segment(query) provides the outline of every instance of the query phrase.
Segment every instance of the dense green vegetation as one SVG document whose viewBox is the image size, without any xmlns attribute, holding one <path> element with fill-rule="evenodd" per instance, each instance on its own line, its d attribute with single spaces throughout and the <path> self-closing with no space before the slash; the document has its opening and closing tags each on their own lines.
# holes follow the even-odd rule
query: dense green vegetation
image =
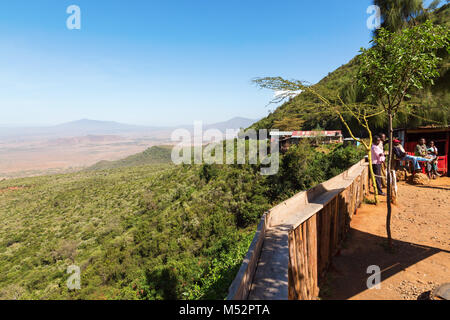
<svg viewBox="0 0 450 320">
<path fill-rule="evenodd" d="M 398 113 L 393 124 L 400 127 L 414 127 L 419 125 L 438 124 L 448 124 L 450 120 L 450 114 L 449 110 L 450 104 L 450 56 L 444 51 L 439 54 L 443 59 L 439 66 L 440 77 L 435 80 L 434 86 L 429 86 L 423 90 L 411 90 L 411 97 L 407 101 L 411 106 L 410 113 Z M 307 91 L 302 93 L 283 104 L 267 116 L 253 125 L 253 129 L 272 128 L 283 130 L 310 130 L 318 128 L 346 130 L 342 123 L 335 115 L 316 112 L 322 104 L 317 97 Z M 365 101 L 367 97 L 363 94 L 357 84 L 357 76 L 360 64 L 358 55 L 349 62 L 328 75 L 313 87 L 317 91 L 328 97 L 335 97 L 339 94 L 348 103 Z M 450 27 L 450 4 L 447 4 L 427 15 L 436 24 Z M 370 124 L 374 131 L 383 130 L 387 125 L 385 117 L 381 116 L 371 119 Z M 349 115 L 347 119 L 354 133 L 360 133 L 359 125 Z M 360 132 L 363 137 L 365 132 Z"/>
<path fill-rule="evenodd" d="M 268 177 L 260 175 L 259 167 L 250 165 L 144 165 L 2 181 L 0 189 L 0 299 L 208 299 L 223 299 L 231 282 L 235 276 L 254 234 L 259 217 L 275 203 L 337 174 L 361 158 L 362 151 L 352 147 L 330 146 L 315 148 L 306 143 L 293 148 L 282 158 L 279 175 Z M 65 284 L 69 276 L 65 271 L 72 263 L 81 267 L 81 290 L 69 290 Z"/>
<path fill-rule="evenodd" d="M 252 240 L 259 218 L 267 209 L 300 191 L 305 190 L 340 173 L 362 158 L 365 151 L 356 147 L 339 145 L 313 146 L 305 141 L 292 147 L 281 157 L 278 174 L 271 176 L 261 176 L 259 165 L 170 165 L 171 148 L 164 146 L 152 147 L 143 152 L 118 161 L 102 161 L 82 172 L 0 181 L 0 299 L 224 299 Z M 446 52 L 439 52 L 443 60 L 439 68 L 440 76 L 435 85 L 420 91 L 412 91 L 408 101 L 415 114 L 398 114 L 395 125 L 408 126 L 433 123 L 433 119 L 446 124 L 450 119 L 448 108 L 450 104 L 450 58 Z M 313 111 L 321 102 L 311 92 L 303 92 L 251 127 L 258 129 L 344 129 L 340 120 L 332 113 L 318 113 Z M 313 87 L 326 96 L 341 96 L 347 102 L 361 102 L 368 98 L 355 83 L 362 59 L 358 56 L 327 76 Z M 68 290 L 66 283 L 69 276 L 66 271 L 71 264 L 81 267 L 81 290 Z M 426 13 L 427 17 L 442 25 L 450 26 L 450 4 Z M 398 15 L 389 16 L 388 24 L 394 29 L 401 27 L 414 8 L 402 12 Z M 371 127 L 380 129 L 385 126 L 384 117 L 375 117 L 371 122 Z M 347 119 L 357 134 L 359 125 Z"/>
<path fill-rule="evenodd" d="M 143 165 L 156 164 L 160 164 L 169 163 L 171 160 L 171 154 L 172 146 L 153 146 L 142 152 L 117 161 L 109 161 L 105 160 L 101 161 L 86 169 L 87 170 L 99 170 L 126 167 Z"/>
</svg>

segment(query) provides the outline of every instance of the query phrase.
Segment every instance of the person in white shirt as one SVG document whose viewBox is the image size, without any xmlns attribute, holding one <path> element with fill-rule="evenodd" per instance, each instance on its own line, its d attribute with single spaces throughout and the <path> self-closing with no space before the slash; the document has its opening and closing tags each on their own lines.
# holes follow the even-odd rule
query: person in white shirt
<svg viewBox="0 0 450 320">
<path fill-rule="evenodd" d="M 373 139 L 373 143 L 371 149 L 372 162 L 372 166 L 376 181 L 376 187 L 379 195 L 383 196 L 387 195 L 383 192 L 382 187 L 382 179 L 381 174 L 382 174 L 381 170 L 382 164 L 385 160 L 384 150 L 379 147 L 381 140 L 379 136 L 375 136 Z"/>
<path fill-rule="evenodd" d="M 388 152 L 385 151 L 385 146 L 387 142 L 387 139 L 386 134 L 382 133 L 377 134 L 380 138 L 380 142 L 378 145 L 379 148 L 384 151 L 385 156 L 386 156 Z M 387 185 L 386 162 L 383 162 L 381 166 L 382 186 L 383 187 L 387 187 Z"/>
</svg>

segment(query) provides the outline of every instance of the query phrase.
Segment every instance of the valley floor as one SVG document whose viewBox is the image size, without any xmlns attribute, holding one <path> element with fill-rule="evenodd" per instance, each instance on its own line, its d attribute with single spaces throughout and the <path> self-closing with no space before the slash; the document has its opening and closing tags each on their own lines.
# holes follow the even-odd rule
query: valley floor
<svg viewBox="0 0 450 320">
<path fill-rule="evenodd" d="M 386 198 L 377 206 L 365 204 L 358 210 L 352 221 L 350 234 L 338 256 L 333 260 L 333 264 L 325 282 L 321 287 L 321 295 L 323 299 L 382 300 L 413 300 L 425 298 L 430 291 L 439 285 L 450 281 L 450 178 L 445 177 L 433 181 L 427 186 L 415 186 L 402 182 L 399 186 L 398 204 L 394 206 L 392 221 L 392 234 L 394 241 L 394 249 L 392 253 L 385 249 L 386 233 L 385 227 L 386 211 Z M 372 265 L 378 265 L 381 270 L 381 289 L 368 289 L 366 283 L 368 277 L 367 268 Z"/>
</svg>

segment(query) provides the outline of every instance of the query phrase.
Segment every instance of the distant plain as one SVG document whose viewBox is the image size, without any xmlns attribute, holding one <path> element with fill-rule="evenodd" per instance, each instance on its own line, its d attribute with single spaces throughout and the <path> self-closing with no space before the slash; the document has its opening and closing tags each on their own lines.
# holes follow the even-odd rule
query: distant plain
<svg viewBox="0 0 450 320">
<path fill-rule="evenodd" d="M 51 127 L 19 128 L 0 128 L 0 180 L 5 179 L 50 174 L 74 172 L 93 165 L 102 160 L 115 161 L 143 151 L 152 146 L 174 144 L 170 138 L 175 127 L 168 127 L 162 128 L 127 125 L 114 122 L 98 121 L 84 119 Z M 254 120 L 242 118 L 235 118 L 228 121 L 205 126 L 205 129 L 216 128 L 222 131 L 226 129 L 237 129 L 251 125 Z M 180 126 L 180 128 L 191 130 L 191 126 Z"/>
</svg>

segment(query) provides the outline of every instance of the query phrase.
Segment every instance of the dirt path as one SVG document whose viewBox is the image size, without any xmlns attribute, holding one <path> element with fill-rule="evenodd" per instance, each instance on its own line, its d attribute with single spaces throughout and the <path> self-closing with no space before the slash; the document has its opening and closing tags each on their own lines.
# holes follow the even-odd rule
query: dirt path
<svg viewBox="0 0 450 320">
<path fill-rule="evenodd" d="M 411 300 L 425 298 L 428 292 L 438 285 L 450 281 L 450 178 L 435 179 L 429 186 L 414 186 L 404 183 L 399 184 L 399 193 L 398 204 L 394 207 L 392 222 L 392 233 L 394 241 L 394 253 L 385 250 L 385 238 L 386 200 L 377 207 L 365 204 L 360 208 L 351 223 L 351 229 L 349 237 L 339 255 L 333 260 L 333 264 L 327 278 L 321 288 L 321 295 L 324 299 Z M 369 276 L 366 268 L 371 265 L 377 265 L 382 269 L 381 280 L 381 289 L 367 289 L 366 281 Z"/>
</svg>

